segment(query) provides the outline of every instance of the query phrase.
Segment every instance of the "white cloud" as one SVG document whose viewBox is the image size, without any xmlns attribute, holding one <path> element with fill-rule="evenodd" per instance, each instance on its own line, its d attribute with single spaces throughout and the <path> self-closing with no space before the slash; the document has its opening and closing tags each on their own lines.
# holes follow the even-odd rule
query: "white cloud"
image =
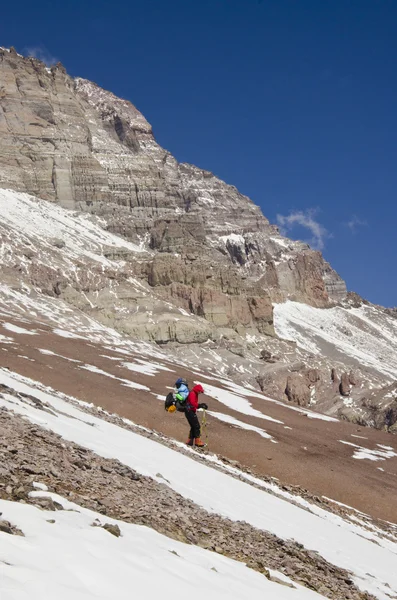
<svg viewBox="0 0 397 600">
<path fill-rule="evenodd" d="M 363 220 L 362 220 L 355 215 L 353 215 L 349 221 L 344 224 L 350 229 L 352 233 L 356 233 L 358 227 L 363 226 L 367 226 L 367 222 Z"/>
<path fill-rule="evenodd" d="M 304 211 L 297 211 L 291 212 L 287 217 L 279 214 L 277 216 L 277 222 L 280 227 L 282 233 L 285 235 L 296 226 L 301 226 L 311 231 L 312 237 L 308 242 L 314 249 L 321 250 L 324 248 L 325 240 L 331 236 L 324 226 L 314 219 L 317 210 L 311 209 Z"/>
<path fill-rule="evenodd" d="M 40 60 L 45 63 L 48 67 L 57 63 L 59 59 L 52 55 L 45 47 L 41 46 L 35 46 L 33 47 L 28 47 L 24 49 L 26 54 L 30 57 L 36 58 L 36 59 Z"/>
</svg>

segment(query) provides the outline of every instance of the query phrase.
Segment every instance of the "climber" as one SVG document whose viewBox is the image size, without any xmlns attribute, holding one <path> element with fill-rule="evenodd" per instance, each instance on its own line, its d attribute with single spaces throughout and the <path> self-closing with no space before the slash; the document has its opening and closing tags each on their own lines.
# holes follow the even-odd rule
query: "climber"
<svg viewBox="0 0 397 600">
<path fill-rule="evenodd" d="M 205 403 L 199 403 L 198 398 L 199 394 L 204 393 L 203 387 L 199 384 L 193 387 L 188 396 L 186 402 L 185 415 L 190 427 L 189 437 L 186 443 L 189 446 L 204 447 L 205 445 L 200 438 L 201 432 L 200 423 L 196 413 L 197 409 L 202 409 L 207 410 L 209 406 Z"/>
</svg>

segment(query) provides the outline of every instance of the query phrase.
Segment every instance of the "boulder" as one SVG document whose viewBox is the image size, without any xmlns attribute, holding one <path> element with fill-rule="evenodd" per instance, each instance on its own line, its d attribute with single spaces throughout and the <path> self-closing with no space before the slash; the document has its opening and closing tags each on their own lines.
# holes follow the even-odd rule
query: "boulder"
<svg viewBox="0 0 397 600">
<path fill-rule="evenodd" d="M 349 373 L 349 381 L 350 385 L 355 386 L 358 384 L 358 379 L 356 374 L 352 369 Z"/>
<path fill-rule="evenodd" d="M 310 391 L 309 382 L 307 378 L 297 372 L 288 376 L 287 381 L 285 392 L 289 401 L 294 403 L 300 406 L 308 406 L 310 402 Z"/>
<path fill-rule="evenodd" d="M 121 535 L 121 531 L 118 525 L 117 524 L 113 524 L 107 523 L 103 525 L 103 529 L 104 529 L 116 537 L 120 537 Z"/>
<path fill-rule="evenodd" d="M 306 378 L 308 379 L 309 384 L 313 384 L 317 383 L 320 379 L 320 374 L 318 370 L 319 369 L 310 368 L 312 369 L 308 369 L 305 373 Z"/>
<path fill-rule="evenodd" d="M 350 396 L 351 390 L 349 375 L 348 373 L 344 372 L 341 377 L 339 388 L 340 394 L 345 397 Z"/>
<path fill-rule="evenodd" d="M 262 349 L 260 353 L 260 358 L 266 362 L 268 362 L 272 357 L 272 353 L 265 349 Z"/>
</svg>

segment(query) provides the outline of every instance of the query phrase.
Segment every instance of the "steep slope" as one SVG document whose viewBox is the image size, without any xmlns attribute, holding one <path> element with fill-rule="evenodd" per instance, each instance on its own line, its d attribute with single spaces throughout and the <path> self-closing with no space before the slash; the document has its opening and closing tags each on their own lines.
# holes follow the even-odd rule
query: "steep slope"
<svg viewBox="0 0 397 600">
<path fill-rule="evenodd" d="M 209 368 L 199 367 L 200 356 L 179 356 L 154 344 L 132 340 L 101 324 L 81 312 L 71 310 L 62 300 L 11 289 L 2 285 L 0 299 L 0 356 L 2 366 L 90 404 L 93 410 L 98 406 L 131 420 L 151 430 L 162 432 L 183 442 L 187 431 L 187 422 L 182 414 L 171 416 L 164 411 L 163 402 L 165 395 L 178 376 L 184 376 L 191 382 L 202 382 L 210 409 L 208 429 L 203 434 L 209 441 L 212 450 L 255 470 L 259 475 L 276 477 L 283 483 L 303 486 L 317 496 L 326 496 L 377 517 L 392 521 L 397 519 L 395 499 L 396 492 L 397 452 L 393 437 L 386 433 L 340 422 L 335 418 L 313 412 L 310 408 L 288 404 L 258 392 L 249 384 L 237 385 L 234 377 L 221 372 L 223 366 L 222 351 L 202 346 L 200 350 L 206 353 Z"/>
<path fill-rule="evenodd" d="M 391 435 L 397 428 L 397 322 L 393 312 L 373 306 L 346 291 L 345 285 L 319 253 L 281 236 L 249 199 L 208 172 L 178 162 L 156 143 L 151 126 L 134 106 L 86 80 L 70 78 L 60 64 L 48 70 L 42 62 L 0 48 L 0 456 L 0 557 L 4 600 L 26 595 L 26 580 L 32 599 L 48 594 L 61 598 L 130 598 L 132 594 L 178 598 L 199 592 L 207 598 L 252 598 L 386 600 L 397 596 L 396 560 L 396 502 L 397 448 Z M 184 416 L 164 413 L 163 398 L 178 375 L 203 384 L 210 408 L 203 436 L 210 446 L 201 454 L 183 444 L 187 427 Z M 366 424 L 386 431 L 363 429 Z"/>
<path fill-rule="evenodd" d="M 156 143 L 150 124 L 132 104 L 83 79 L 71 79 L 60 64 L 50 69 L 36 59 L 20 57 L 14 50 L 0 49 L 0 189 L 1 270 L 5 302 L 13 288 L 30 298 L 36 293 L 52 296 L 108 326 L 139 339 L 168 345 L 170 354 L 211 367 L 215 373 L 230 375 L 237 381 L 261 386 L 264 393 L 359 422 L 393 430 L 397 417 L 394 390 L 393 352 L 382 362 L 372 356 L 378 352 L 378 333 L 393 322 L 392 316 L 376 306 L 365 318 L 380 320 L 371 327 L 363 318 L 351 328 L 352 343 L 325 342 L 313 342 L 317 335 L 305 319 L 304 312 L 313 316 L 321 334 L 321 318 L 334 323 L 336 333 L 346 319 L 350 323 L 354 308 L 350 299 L 335 309 L 345 296 L 346 286 L 321 255 L 304 244 L 283 238 L 250 200 L 209 172 L 178 162 Z M 350 350 L 362 344 L 368 349 L 363 352 Z M 295 304 L 295 318 L 291 312 L 292 300 Z"/>
<path fill-rule="evenodd" d="M 364 305 L 355 309 L 347 300 L 344 306 L 325 309 L 289 302 L 275 306 L 275 325 L 279 338 L 264 336 L 253 330 L 246 336 L 227 336 L 206 320 L 168 302 L 136 274 L 151 252 L 104 230 L 97 217 L 71 212 L 22 193 L 0 190 L 0 234 L 1 238 L 0 271 L 0 309 L 3 315 L 18 318 L 29 313 L 57 327 L 76 325 L 78 334 L 87 327 L 80 312 L 87 314 L 89 327 L 101 330 L 98 322 L 113 329 L 113 335 L 128 334 L 137 339 L 165 343 L 171 339 L 184 345 L 181 351 L 176 345 L 167 348 L 169 359 L 197 368 L 201 365 L 219 377 L 230 376 L 237 382 L 259 385 L 265 393 L 280 400 L 287 399 L 332 415 L 394 431 L 397 415 L 393 379 L 396 373 L 393 332 L 397 321 L 382 309 Z M 342 381 L 347 373 L 348 379 L 342 391 Z"/>
<path fill-rule="evenodd" d="M 280 304 L 275 307 L 276 332 L 282 338 L 292 340 L 298 348 L 309 353 L 311 370 L 299 374 L 306 375 L 306 380 L 298 375 L 292 385 L 304 383 L 303 391 L 300 395 L 301 402 L 309 406 L 316 407 L 323 412 L 359 423 L 386 429 L 391 432 L 397 432 L 397 320 L 391 311 L 354 299 L 348 299 L 339 306 L 322 310 L 302 304 L 291 302 Z M 322 367 L 324 362 L 322 357 L 327 357 L 328 366 L 333 365 L 324 378 Z M 279 381 L 279 392 L 283 391 L 283 380 Z"/>
<path fill-rule="evenodd" d="M 151 127 L 134 106 L 88 81 L 70 78 L 61 65 L 48 69 L 40 61 L 19 56 L 12 50 L 0 50 L 0 185 L 56 202 L 67 208 L 90 211 L 105 218 L 108 229 L 135 242 L 141 240 L 157 254 L 147 265 L 146 279 L 168 298 L 221 327 L 236 329 L 249 326 L 252 321 L 263 333 L 272 333 L 271 300 L 281 300 L 290 297 L 324 307 L 333 298 L 340 298 L 345 292 L 345 285 L 322 257 L 303 244 L 284 239 L 249 199 L 211 174 L 190 165 L 180 164 L 156 143 Z"/>
<path fill-rule="evenodd" d="M 105 523 L 102 514 L 82 508 L 62 497 L 33 491 L 32 506 L 0 501 L 0 507 L 4 514 L 25 533 L 25 537 L 13 536 L 0 532 L 0 548 L 9 561 L 4 565 L 2 579 L 2 598 L 8 600 L 26 592 L 26 587 L 21 572 L 29 572 L 29 597 L 33 600 L 43 599 L 43 588 L 48 596 L 68 600 L 73 593 L 73 598 L 104 600 L 117 596 L 118 600 L 129 600 L 132 594 L 142 598 L 161 597 L 168 600 L 194 596 L 198 585 L 204 597 L 215 600 L 222 599 L 240 600 L 249 589 L 250 598 L 259 600 L 264 597 L 276 597 L 280 600 L 320 600 L 323 596 L 291 582 L 290 578 L 276 572 L 269 574 L 273 581 L 238 562 L 201 548 L 181 543 L 136 525 L 107 518 Z M 57 510 L 55 520 L 53 512 L 42 510 L 38 505 L 50 497 L 66 510 Z M 123 535 L 118 538 L 108 532 L 118 527 Z M 232 589 L 226 591 L 232 582 Z"/>
<path fill-rule="evenodd" d="M 149 286 L 136 277 L 144 260 L 151 256 L 142 246 L 138 246 L 104 230 L 100 219 L 68 211 L 60 207 L 24 194 L 0 189 L 0 222 L 1 250 L 0 265 L 4 292 L 7 296 L 4 285 L 20 288 L 27 295 L 32 286 L 36 292 L 47 297 L 61 298 L 72 307 L 84 310 L 92 316 L 124 333 L 128 333 L 140 339 L 152 339 L 159 343 L 173 339 L 182 342 L 206 341 L 212 334 L 213 327 L 203 319 L 193 317 L 178 307 L 174 307 L 155 294 Z"/>
<path fill-rule="evenodd" d="M 6 559 L 3 575 L 11 593 L 22 584 L 21 568 L 30 570 L 34 593 L 47 577 L 47 587 L 55 594 L 65 593 L 64 558 L 70 554 L 75 558 L 67 562 L 68 578 L 76 594 L 100 595 L 111 586 L 113 596 L 126 597 L 126 577 L 139 571 L 134 580 L 139 590 L 145 574 L 146 589 L 155 592 L 158 581 L 173 584 L 172 597 L 180 597 L 191 589 L 191 572 L 195 564 L 197 578 L 210 598 L 247 594 L 253 597 L 302 598 L 328 597 L 333 599 L 390 600 L 397 592 L 394 564 L 397 551 L 395 525 L 373 521 L 369 516 L 325 499 L 301 496 L 298 490 L 289 490 L 276 482 L 256 477 L 211 454 L 198 454 L 192 450 L 180 450 L 175 442 L 132 423 L 92 409 L 86 404 L 11 372 L 0 370 L 0 419 L 4 433 L 0 444 L 3 456 L 0 483 L 12 472 L 12 484 L 0 486 L 2 517 L 10 523 L 0 523 L 0 548 Z M 155 581 L 150 583 L 154 561 L 146 562 L 150 554 L 159 558 Z M 32 553 L 33 542 L 35 550 L 41 547 L 49 562 L 42 565 L 37 552 Z M 165 536 L 130 523 L 143 523 L 155 528 Z M 105 548 L 111 548 L 111 562 L 105 566 Z M 101 579 L 91 582 L 91 574 L 99 568 Z M 174 541 L 170 537 L 189 542 L 190 546 Z M 114 560 L 121 561 L 116 575 Z M 182 564 L 184 576 L 180 582 Z"/>
</svg>

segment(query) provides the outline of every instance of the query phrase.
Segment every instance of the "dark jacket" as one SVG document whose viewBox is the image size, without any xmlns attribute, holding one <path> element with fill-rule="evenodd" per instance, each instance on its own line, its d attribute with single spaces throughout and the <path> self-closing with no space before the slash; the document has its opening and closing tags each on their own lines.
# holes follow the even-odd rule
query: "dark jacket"
<svg viewBox="0 0 397 600">
<path fill-rule="evenodd" d="M 204 393 L 204 390 L 200 383 L 199 385 L 194 386 L 190 392 L 187 398 L 186 403 L 186 409 L 195 413 L 197 411 L 199 402 L 199 398 L 198 397 L 200 393 Z"/>
</svg>

